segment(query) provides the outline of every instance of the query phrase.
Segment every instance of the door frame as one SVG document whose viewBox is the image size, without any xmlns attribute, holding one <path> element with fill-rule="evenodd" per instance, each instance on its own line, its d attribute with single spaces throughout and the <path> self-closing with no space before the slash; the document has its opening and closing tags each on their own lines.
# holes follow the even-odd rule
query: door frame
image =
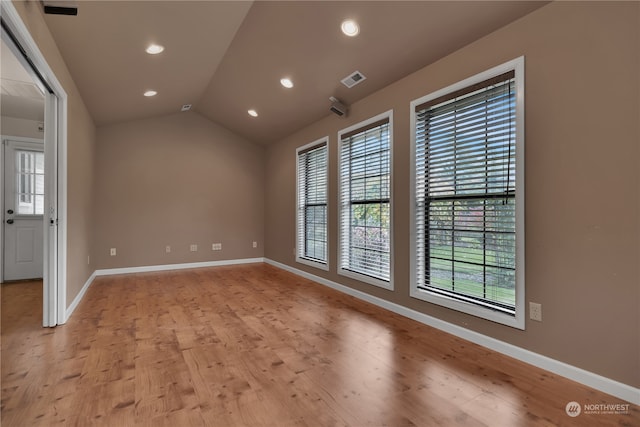
<svg viewBox="0 0 640 427">
<path fill-rule="evenodd" d="M 47 62 L 11 1 L 1 1 L 0 6 L 0 14 L 3 24 L 11 34 L 15 43 L 21 51 L 22 59 L 26 58 L 48 90 L 45 96 L 45 132 L 44 136 L 45 156 L 45 207 L 48 211 L 44 216 L 43 317 L 43 326 L 52 327 L 66 322 L 67 260 L 67 109 L 68 101 L 66 92 Z"/>
</svg>

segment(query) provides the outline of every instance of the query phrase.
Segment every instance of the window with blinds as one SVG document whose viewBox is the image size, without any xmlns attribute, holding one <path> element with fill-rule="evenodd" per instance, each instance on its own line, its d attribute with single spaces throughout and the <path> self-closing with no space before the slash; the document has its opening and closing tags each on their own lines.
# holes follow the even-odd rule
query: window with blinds
<svg viewBox="0 0 640 427">
<path fill-rule="evenodd" d="M 342 131 L 339 135 L 340 149 L 339 181 L 340 201 L 339 273 L 375 285 L 391 289 L 391 147 L 391 112 L 388 112 Z"/>
<path fill-rule="evenodd" d="M 518 92 L 519 76 L 512 64 L 489 77 L 482 75 L 458 87 L 414 103 L 415 141 L 415 267 L 415 294 L 423 291 L 438 303 L 445 301 L 452 304 L 444 304 L 473 314 L 489 312 L 490 319 L 515 318 L 518 311 L 517 267 L 522 260 L 518 258 L 517 239 L 521 238 L 517 213 L 523 186 L 517 155 L 523 152 L 518 143 L 522 144 L 522 114 L 518 114 Z"/>
<path fill-rule="evenodd" d="M 297 149 L 297 156 L 297 261 L 326 269 L 327 263 L 327 137 Z"/>
<path fill-rule="evenodd" d="M 16 150 L 16 161 L 15 165 L 16 177 L 16 208 L 17 214 L 22 215 L 43 215 L 44 211 L 44 153 L 40 152 L 25 150 Z"/>
</svg>

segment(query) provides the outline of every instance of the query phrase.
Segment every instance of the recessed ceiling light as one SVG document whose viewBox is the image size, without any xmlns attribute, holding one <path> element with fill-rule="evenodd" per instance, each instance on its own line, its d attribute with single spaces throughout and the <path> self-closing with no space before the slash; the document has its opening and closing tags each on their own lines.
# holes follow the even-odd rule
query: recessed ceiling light
<svg viewBox="0 0 640 427">
<path fill-rule="evenodd" d="M 349 19 L 344 21 L 343 21 L 341 25 L 341 29 L 344 34 L 351 37 L 356 36 L 359 32 L 359 27 L 357 23 L 353 20 Z"/>
<path fill-rule="evenodd" d="M 146 48 L 146 52 L 153 55 L 158 54 L 164 51 L 164 47 L 160 45 L 155 44 L 151 44 Z"/>
<path fill-rule="evenodd" d="M 288 78 L 282 78 L 280 81 L 281 85 L 285 87 L 286 88 L 291 88 L 294 86 L 292 81 Z"/>
<path fill-rule="evenodd" d="M 248 110 L 248 114 L 253 117 L 257 117 L 258 115 L 257 111 L 253 109 L 249 109 L 251 110 Z"/>
<path fill-rule="evenodd" d="M 145 92 L 144 91 L 144 96 L 147 97 L 152 97 L 158 94 L 157 93 L 157 92 L 153 90 L 149 90 Z"/>
</svg>

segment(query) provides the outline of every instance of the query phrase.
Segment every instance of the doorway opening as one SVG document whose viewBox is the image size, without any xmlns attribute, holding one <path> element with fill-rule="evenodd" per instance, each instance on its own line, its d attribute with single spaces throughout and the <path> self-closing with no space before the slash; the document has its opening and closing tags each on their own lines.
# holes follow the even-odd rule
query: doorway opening
<svg viewBox="0 0 640 427">
<path fill-rule="evenodd" d="M 29 103 L 36 103 L 35 91 L 41 94 L 40 104 L 43 109 L 43 120 L 37 123 L 36 134 L 27 134 L 28 127 L 30 118 L 2 117 L 2 139 L 0 185 L 3 224 L 0 228 L 0 281 L 33 278 L 39 271 L 42 278 L 42 325 L 48 328 L 66 322 L 66 198 L 66 93 L 50 68 L 12 3 L 1 2 L 2 49 L 2 111 L 17 116 L 18 112 L 11 112 L 12 108 L 27 108 Z M 12 82 L 5 82 L 5 62 L 21 65 L 29 80 L 23 75 Z M 33 95 L 31 101 L 25 101 L 29 94 Z M 5 55 L 12 55 L 11 59 L 5 60 Z"/>
</svg>

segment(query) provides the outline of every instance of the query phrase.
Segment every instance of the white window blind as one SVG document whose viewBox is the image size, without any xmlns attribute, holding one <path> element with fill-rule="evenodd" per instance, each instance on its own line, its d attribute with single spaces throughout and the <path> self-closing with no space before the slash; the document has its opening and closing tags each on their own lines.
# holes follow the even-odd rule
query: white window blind
<svg viewBox="0 0 640 427">
<path fill-rule="evenodd" d="M 297 156 L 297 259 L 326 265 L 327 261 L 327 144 L 326 139 L 319 143 L 315 143 L 298 149 Z"/>
<path fill-rule="evenodd" d="M 340 135 L 340 268 L 342 273 L 351 272 L 365 276 L 364 281 L 379 285 L 376 281 L 371 282 L 365 278 L 372 278 L 386 283 L 385 287 L 389 287 L 391 256 L 391 208 L 390 204 L 391 188 L 391 155 L 390 122 L 388 116 Z"/>
<path fill-rule="evenodd" d="M 510 71 L 430 100 L 415 107 L 415 182 L 416 284 L 417 288 L 439 296 L 512 316 L 516 315 L 516 196 L 521 184 L 516 178 L 516 81 L 514 71 Z"/>
</svg>

